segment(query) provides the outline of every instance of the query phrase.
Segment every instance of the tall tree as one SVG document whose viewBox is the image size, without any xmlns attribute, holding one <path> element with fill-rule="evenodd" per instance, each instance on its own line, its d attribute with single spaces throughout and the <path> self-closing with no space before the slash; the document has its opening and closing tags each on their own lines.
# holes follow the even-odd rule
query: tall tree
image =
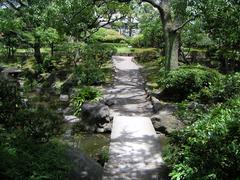
<svg viewBox="0 0 240 180">
<path fill-rule="evenodd" d="M 186 24 L 194 19 L 195 19 L 196 14 L 192 11 L 191 10 L 191 18 L 187 19 L 188 18 L 190 14 L 188 14 L 187 9 L 188 11 L 187 7 L 192 3 L 188 0 L 140 0 L 140 2 L 146 2 L 150 4 L 155 8 L 158 10 L 162 24 L 163 28 L 165 45 L 165 47 L 166 69 L 169 70 L 176 69 L 178 66 L 178 61 L 179 39 L 179 35 L 181 31 L 181 30 Z M 129 2 L 132 0 L 118 0 L 121 2 Z"/>
<path fill-rule="evenodd" d="M 23 43 L 27 44 L 34 49 L 34 56 L 38 64 L 42 64 L 43 61 L 41 53 L 42 40 L 42 36 L 47 36 L 44 34 L 49 33 L 45 25 L 44 27 L 44 15 L 46 7 L 48 6 L 51 1 L 39 0 L 2 0 L 1 3 L 1 7 L 6 6 L 1 10 L 11 12 L 9 13 L 13 19 L 8 21 L 14 21 L 14 19 L 20 19 L 22 23 L 21 22 L 22 25 L 20 29 L 15 29 L 14 33 L 18 36 L 20 41 Z M 9 33 L 12 30 L 8 29 Z"/>
</svg>

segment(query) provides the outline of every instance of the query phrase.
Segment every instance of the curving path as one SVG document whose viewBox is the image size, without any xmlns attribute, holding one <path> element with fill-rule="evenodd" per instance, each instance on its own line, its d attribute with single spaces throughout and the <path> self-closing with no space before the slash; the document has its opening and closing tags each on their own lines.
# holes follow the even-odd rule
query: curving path
<svg viewBox="0 0 240 180">
<path fill-rule="evenodd" d="M 105 166 L 103 180 L 138 180 L 165 179 L 158 177 L 163 161 L 161 155 L 160 142 L 149 117 L 152 115 L 152 105 L 147 99 L 146 93 L 144 89 L 144 80 L 140 73 L 140 66 L 133 61 L 133 57 L 121 56 L 114 56 L 112 58 L 115 70 L 115 75 L 114 86 L 106 90 L 105 94 L 105 98 L 110 99 L 115 102 L 111 109 L 114 115 L 112 132 L 111 136 L 110 153 L 109 161 Z"/>
</svg>

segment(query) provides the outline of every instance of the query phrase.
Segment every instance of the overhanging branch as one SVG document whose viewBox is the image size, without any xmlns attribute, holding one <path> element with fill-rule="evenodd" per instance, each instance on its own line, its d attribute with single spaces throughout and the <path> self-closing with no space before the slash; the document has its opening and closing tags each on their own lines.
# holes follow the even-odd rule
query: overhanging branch
<svg viewBox="0 0 240 180">
<path fill-rule="evenodd" d="M 198 14 L 193 17 L 187 20 L 179 26 L 174 29 L 173 31 L 175 31 L 175 32 L 181 29 L 190 22 L 196 19 L 199 15 Z"/>
</svg>

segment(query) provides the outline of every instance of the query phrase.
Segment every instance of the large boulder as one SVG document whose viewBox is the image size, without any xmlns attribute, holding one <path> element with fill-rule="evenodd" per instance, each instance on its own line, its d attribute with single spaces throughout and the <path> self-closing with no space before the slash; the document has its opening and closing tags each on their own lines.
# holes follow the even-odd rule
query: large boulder
<svg viewBox="0 0 240 180">
<path fill-rule="evenodd" d="M 110 110 L 108 106 L 102 103 L 87 103 L 89 102 L 82 104 L 82 108 L 81 117 L 82 121 L 81 123 L 85 124 L 87 128 L 86 129 L 86 130 L 102 132 L 110 132 L 108 131 L 112 128 L 109 127 L 113 118 L 110 113 Z M 89 128 L 90 127 L 92 128 Z"/>
<path fill-rule="evenodd" d="M 177 108 L 176 104 L 164 102 L 165 101 L 160 101 L 160 100 L 153 96 L 151 96 L 151 99 L 150 99 L 152 103 L 154 112 L 156 113 L 160 111 L 164 111 L 166 110 L 170 112 L 174 112 L 178 109 Z"/>
<path fill-rule="evenodd" d="M 183 127 L 184 124 L 173 115 L 172 112 L 166 110 L 162 110 L 164 111 L 161 111 L 157 114 L 153 115 L 151 118 L 153 125 L 156 131 L 163 133 L 163 134 L 167 135 L 176 130 L 178 130 Z"/>
</svg>

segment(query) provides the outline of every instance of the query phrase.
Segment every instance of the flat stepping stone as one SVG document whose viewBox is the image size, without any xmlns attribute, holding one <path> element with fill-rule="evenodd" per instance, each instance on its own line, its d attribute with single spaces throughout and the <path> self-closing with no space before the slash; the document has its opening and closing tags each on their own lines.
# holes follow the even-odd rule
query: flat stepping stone
<svg viewBox="0 0 240 180">
<path fill-rule="evenodd" d="M 150 119 L 151 118 L 146 117 L 134 116 L 115 116 L 113 121 L 113 125 L 111 137 L 110 151 L 110 155 L 109 160 L 105 168 L 103 180 L 118 180 L 122 179 L 127 180 L 145 180 L 158 179 L 159 174 L 161 165 L 163 165 L 163 161 L 162 159 L 159 138 L 155 131 Z"/>
</svg>

